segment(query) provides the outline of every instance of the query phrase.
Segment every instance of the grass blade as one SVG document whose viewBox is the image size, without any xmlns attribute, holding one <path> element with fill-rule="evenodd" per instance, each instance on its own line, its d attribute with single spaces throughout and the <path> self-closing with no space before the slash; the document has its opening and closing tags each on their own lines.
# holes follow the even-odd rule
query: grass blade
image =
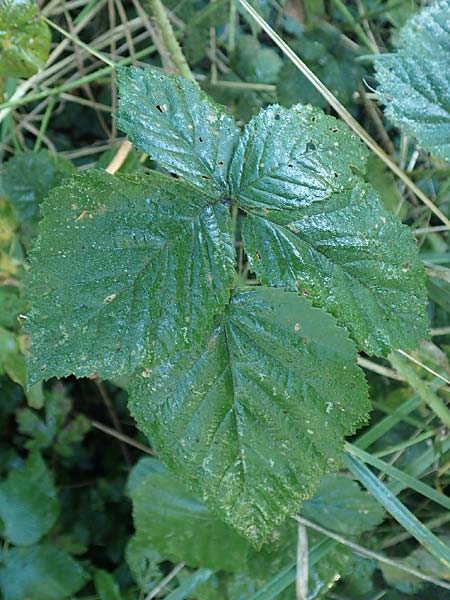
<svg viewBox="0 0 450 600">
<path fill-rule="evenodd" d="M 348 468 L 361 483 L 384 507 L 391 515 L 396 520 L 421 544 L 434 556 L 446 566 L 450 569 L 450 548 L 444 544 L 412 514 L 372 472 L 356 457 L 348 453 L 344 453 L 344 460 Z"/>
</svg>

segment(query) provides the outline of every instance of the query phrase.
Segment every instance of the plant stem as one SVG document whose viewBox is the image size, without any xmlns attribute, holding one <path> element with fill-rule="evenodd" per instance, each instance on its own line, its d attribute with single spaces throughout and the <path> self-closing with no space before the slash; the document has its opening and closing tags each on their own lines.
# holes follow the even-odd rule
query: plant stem
<svg viewBox="0 0 450 600">
<path fill-rule="evenodd" d="M 406 361 L 398 352 L 395 351 L 390 354 L 389 359 L 392 365 L 402 376 L 407 382 L 417 393 L 420 397 L 433 411 L 440 419 L 446 427 L 450 427 L 450 411 L 440 398 L 433 392 L 429 388 L 408 364 Z"/>
<path fill-rule="evenodd" d="M 162 35 L 163 40 L 170 57 L 172 60 L 180 75 L 190 81 L 196 81 L 184 56 L 167 15 L 165 7 L 160 0 L 149 0 L 149 4 L 152 11 L 157 22 Z"/>
<path fill-rule="evenodd" d="M 6 109 L 24 105 L 46 98 L 50 96 L 54 96 L 80 87 L 87 83 L 97 80 L 110 73 L 114 70 L 115 66 L 106 66 L 77 80 L 40 92 L 0 104 L 0 111 Z M 153 46 L 149 46 L 136 53 L 135 58 L 138 60 L 153 53 L 157 49 Z M 120 66 L 128 65 L 134 61 L 131 57 L 127 57 L 116 64 Z"/>
<path fill-rule="evenodd" d="M 332 0 L 332 3 L 341 14 L 351 28 L 352 28 L 360 42 L 364 45 L 370 50 L 375 53 L 379 52 L 378 48 L 375 47 L 364 31 L 361 25 L 357 21 L 342 1 L 343 0 Z"/>
<path fill-rule="evenodd" d="M 293 518 L 298 522 L 350 548 L 355 552 L 360 555 L 394 567 L 418 578 L 422 580 L 430 582 L 445 589 L 450 589 L 450 585 L 446 582 L 426 574 L 396 560 L 393 560 L 381 554 L 374 552 L 355 543 L 342 536 L 322 527 L 311 521 L 299 516 Z"/>
</svg>

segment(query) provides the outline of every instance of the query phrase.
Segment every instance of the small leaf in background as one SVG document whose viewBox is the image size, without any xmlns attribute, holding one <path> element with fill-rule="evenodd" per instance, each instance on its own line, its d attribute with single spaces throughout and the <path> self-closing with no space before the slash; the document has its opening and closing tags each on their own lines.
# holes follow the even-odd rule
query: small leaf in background
<svg viewBox="0 0 450 600">
<path fill-rule="evenodd" d="M 18 411 L 16 419 L 19 431 L 23 434 L 30 436 L 30 440 L 26 441 L 24 445 L 29 449 L 44 449 L 53 445 L 53 450 L 61 456 L 72 456 L 74 452 L 73 444 L 79 443 L 90 428 L 89 422 L 84 415 L 79 414 L 68 420 L 69 414 L 72 409 L 72 400 L 61 391 L 55 391 L 45 393 L 45 419 L 41 419 L 40 415 L 35 411 L 28 408 L 24 408 Z"/>
<path fill-rule="evenodd" d="M 121 67 L 118 71 L 118 82 L 120 98 L 117 119 L 119 128 L 124 131 L 135 145 L 166 169 L 182 177 L 198 190 L 218 198 L 227 193 L 227 174 L 230 161 L 239 133 L 232 118 L 218 105 L 213 102 L 194 82 L 188 82 L 182 77 L 170 76 L 151 68 Z"/>
<path fill-rule="evenodd" d="M 120 593 L 119 587 L 113 576 L 108 572 L 102 569 L 97 569 L 94 574 L 94 581 L 95 587 L 99 600 L 122 600 Z"/>
<path fill-rule="evenodd" d="M 178 2 L 173 3 L 179 13 L 181 6 L 187 10 L 191 9 L 190 13 L 186 21 L 186 27 L 183 33 L 183 51 L 189 64 L 193 66 L 202 60 L 208 52 L 209 48 L 207 41 L 210 37 L 210 28 L 213 27 L 217 28 L 226 23 L 228 15 L 229 0 L 212 0 L 205 4 L 194 0 L 190 0 L 190 2 L 180 6 Z M 168 7 L 167 1 L 164 5 Z"/>
<path fill-rule="evenodd" d="M 248 35 L 244 35 L 239 38 L 233 55 L 231 59 L 231 66 L 242 79 L 247 82 L 272 84 L 276 83 L 278 77 L 278 73 L 282 65 L 282 61 L 276 51 L 270 48 L 263 46 L 255 37 Z"/>
<path fill-rule="evenodd" d="M 145 376 L 135 376 L 131 381 L 129 406 L 140 428 L 153 439 L 162 461 L 192 487 L 214 511 L 256 545 L 260 545 L 275 525 L 296 512 L 300 501 L 311 496 L 321 475 L 337 468 L 336 456 L 341 452 L 344 435 L 349 435 L 365 421 L 369 407 L 364 377 L 355 363 L 355 348 L 343 329 L 337 327 L 333 318 L 296 294 L 275 289 L 258 288 L 236 293 L 230 307 L 203 344 L 187 352 L 181 352 Z"/>
<path fill-rule="evenodd" d="M 79 563 L 74 560 L 70 555 L 49 544 L 38 544 L 27 547 L 11 548 L 2 554 L 2 561 L 0 567 L 0 586 L 3 592 L 4 600 L 23 600 L 27 598 L 34 600 L 63 600 L 70 597 L 83 587 L 88 578 L 86 573 Z"/>
<path fill-rule="evenodd" d="M 450 582 L 450 576 L 449 569 L 445 566 L 441 562 L 422 547 L 418 547 L 405 558 L 400 559 L 399 563 L 426 574 L 435 578 Z M 424 585 L 424 581 L 408 573 L 393 566 L 380 563 L 380 568 L 385 579 L 390 585 L 403 592 L 409 594 L 413 594 L 422 589 Z M 450 538 L 447 536 L 441 540 L 449 546 Z"/>
<path fill-rule="evenodd" d="M 219 79 L 224 84 L 208 85 L 208 91 L 217 99 L 232 107 L 233 113 L 239 120 L 247 121 L 266 104 L 276 102 L 276 89 L 270 90 L 256 90 L 249 88 L 246 84 L 276 85 L 278 78 L 278 74 L 282 65 L 282 61 L 275 50 L 267 47 L 260 43 L 257 38 L 249 35 L 241 35 L 230 58 L 231 72 L 220 75 Z"/>
<path fill-rule="evenodd" d="M 384 355 L 393 347 L 415 347 L 427 332 L 425 280 L 422 262 L 418 259 L 416 243 L 409 230 L 392 214 L 384 210 L 375 192 L 357 174 L 365 169 L 366 150 L 342 123 L 312 107 L 299 105 L 289 110 L 275 105 L 264 110 L 248 124 L 241 138 L 230 169 L 231 184 L 240 206 L 247 214 L 243 227 L 244 245 L 252 268 L 261 282 L 268 285 L 297 289 L 336 317 L 339 323 L 347 328 L 360 349 L 370 354 Z"/>
<path fill-rule="evenodd" d="M 404 202 L 396 181 L 392 173 L 386 166 L 381 159 L 374 154 L 372 154 L 368 157 L 367 164 L 366 180 L 377 192 L 382 202 L 385 209 L 399 216 L 402 220 L 407 216 L 408 208 L 407 204 Z M 401 207 L 399 212 L 397 210 Z"/>
<path fill-rule="evenodd" d="M 50 31 L 47 25 L 39 16 L 38 6 L 34 0 L 0 0 L 0 77 L 29 77 L 43 68 L 49 54 L 51 37 Z"/>
<path fill-rule="evenodd" d="M 450 0 L 441 0 L 423 9 L 402 28 L 396 52 L 375 56 L 375 62 L 379 87 L 378 92 L 382 101 L 386 106 L 386 114 L 393 123 L 403 129 L 407 135 L 414 136 L 422 147 L 427 151 L 450 162 L 450 96 L 449 92 L 450 68 Z"/>
<path fill-rule="evenodd" d="M 112 176 L 105 172 L 94 170 L 67 180 L 49 196 L 43 204 L 44 216 L 40 226 L 40 238 L 31 254 L 31 272 L 28 291 L 32 306 L 26 325 L 32 341 L 27 375 L 30 383 L 54 376 L 97 374 L 104 378 L 132 372 L 141 360 L 150 356 L 163 360 L 174 350 L 200 342 L 211 325 L 214 314 L 226 304 L 234 275 L 234 252 L 231 236 L 231 222 L 228 207 L 220 203 L 213 204 L 186 183 L 155 173 L 139 176 Z"/>
<path fill-rule="evenodd" d="M 176 562 L 184 562 L 191 566 L 200 566 L 231 571 L 245 570 L 249 545 L 244 539 L 210 512 L 208 508 L 171 473 L 154 471 L 147 474 L 137 486 L 132 488 L 131 495 L 133 502 L 133 515 L 137 538 L 162 555 Z"/>
<path fill-rule="evenodd" d="M 26 305 L 23 299 L 21 298 L 19 289 L 17 286 L 9 285 L 0 285 L 0 327 L 4 327 L 12 330 L 18 326 L 18 322 L 17 318 L 19 314 L 25 312 Z"/>
<path fill-rule="evenodd" d="M 12 543 L 18 545 L 28 545 L 37 542 L 43 535 L 49 531 L 54 524 L 59 514 L 59 503 L 57 498 L 52 476 L 39 453 L 35 452 L 31 454 L 21 469 L 17 469 L 10 472 L 5 480 L 0 483 L 0 515 L 5 527 L 5 536 Z"/>
<path fill-rule="evenodd" d="M 147 539 L 134 535 L 129 540 L 125 550 L 125 559 L 134 580 L 143 594 L 147 594 L 162 580 L 164 576 L 158 565 L 165 560 L 158 552 L 151 547 Z"/>
<path fill-rule="evenodd" d="M 2 182 L 5 193 L 12 205 L 20 222 L 27 246 L 36 233 L 36 227 L 41 215 L 40 205 L 52 188 L 60 184 L 64 178 L 74 174 L 75 170 L 71 163 L 59 155 L 55 155 L 46 150 L 42 150 L 38 152 L 26 152 L 13 156 L 2 169 Z"/>
<path fill-rule="evenodd" d="M 357 62 L 358 52 L 353 45 L 348 44 L 348 39 L 337 29 L 327 23 L 322 23 L 310 28 L 304 28 L 287 20 L 285 27 L 288 32 L 294 34 L 294 40 L 290 45 L 313 72 L 341 102 L 347 106 L 352 104 L 353 97 L 363 79 L 365 71 L 361 63 Z M 277 87 L 279 103 L 288 107 L 300 102 L 305 104 L 309 103 L 325 108 L 328 104 L 323 97 L 292 63 L 285 59 L 283 66 L 279 73 L 279 79 Z"/>
<path fill-rule="evenodd" d="M 319 525 L 345 536 L 355 536 L 373 528 L 383 520 L 384 512 L 381 506 L 370 496 L 361 490 L 358 484 L 344 475 L 338 474 L 329 474 L 324 477 L 317 492 L 314 497 L 304 503 L 301 510 L 301 515 Z"/>
</svg>

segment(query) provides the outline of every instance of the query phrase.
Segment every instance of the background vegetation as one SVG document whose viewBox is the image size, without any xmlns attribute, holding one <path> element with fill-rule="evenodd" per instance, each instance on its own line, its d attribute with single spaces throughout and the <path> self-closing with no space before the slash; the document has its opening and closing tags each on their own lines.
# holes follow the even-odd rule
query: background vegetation
<svg viewBox="0 0 450 600">
<path fill-rule="evenodd" d="M 431 156 L 386 117 L 375 90 L 374 55 L 393 50 L 404 23 L 427 3 L 416 0 L 254 0 L 250 3 L 327 87 L 321 95 L 238 0 L 165 0 L 168 18 L 198 84 L 245 124 L 262 106 L 276 102 L 288 107 L 296 103 L 311 103 L 335 115 L 335 98 L 346 108 L 340 115 L 349 124 L 353 118 L 379 145 L 369 160 L 367 179 L 378 191 L 386 207 L 407 222 L 416 237 L 427 273 L 431 335 L 414 354 L 391 354 L 391 361 L 360 358 L 370 385 L 373 408 L 370 423 L 347 444 L 341 474 L 326 476 L 316 496 L 304 505 L 298 518 L 281 527 L 259 553 L 236 536 L 230 539 L 228 530 L 157 461 L 149 440 L 137 431 L 127 408 L 126 381 L 69 378 L 25 388 L 25 358 L 27 343 L 22 328 L 27 309 L 22 293 L 25 282 L 27 253 L 36 235 L 40 203 L 49 190 L 78 169 L 106 168 L 124 142 L 113 118 L 117 103 L 114 64 L 154 65 L 175 73 L 178 62 L 164 29 L 160 2 L 132 0 L 53 0 L 41 2 L 0 0 L 0 161 L 0 375 L 0 587 L 6 600 L 57 600 L 65 598 L 238 600 L 280 598 L 390 599 L 450 598 L 449 501 L 449 445 L 450 337 L 449 166 L 443 159 Z M 132 149 L 119 164 L 121 173 L 145 171 L 155 166 L 149 158 Z M 241 251 L 239 264 L 242 278 L 253 278 Z"/>
</svg>

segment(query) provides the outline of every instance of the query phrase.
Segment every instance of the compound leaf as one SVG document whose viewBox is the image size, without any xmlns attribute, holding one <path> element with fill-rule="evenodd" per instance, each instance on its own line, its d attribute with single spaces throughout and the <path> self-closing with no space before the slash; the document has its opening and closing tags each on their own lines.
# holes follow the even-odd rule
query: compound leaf
<svg viewBox="0 0 450 600">
<path fill-rule="evenodd" d="M 201 90 L 196 83 L 187 81 L 182 77 L 168 75 L 150 68 L 123 67 L 118 69 L 118 81 L 120 97 L 117 118 L 118 125 L 129 137 L 133 143 L 168 170 L 182 177 L 192 185 L 204 192 L 216 197 L 227 195 L 227 176 L 229 164 L 239 133 L 232 119 Z"/>
<path fill-rule="evenodd" d="M 397 52 L 376 57 L 375 62 L 380 96 L 386 107 L 386 113 L 393 123 L 404 129 L 407 134 L 416 137 L 420 145 L 429 152 L 450 161 L 450 0 L 442 0 L 424 9 L 410 20 L 401 30 Z"/>
<path fill-rule="evenodd" d="M 149 473 L 132 491 L 134 525 L 138 539 L 152 549 L 157 551 L 174 562 L 182 561 L 191 566 L 202 566 L 217 570 L 240 571 L 245 570 L 249 546 L 248 542 L 220 520 L 190 491 L 172 474 L 166 471 L 155 471 Z"/>
<path fill-rule="evenodd" d="M 27 598 L 34 600 L 61 600 L 73 596 L 88 580 L 87 574 L 78 562 L 65 552 L 50 544 L 37 544 L 29 547 L 17 548 L 11 548 L 2 555 L 2 565 L 0 569 L 0 585 L 5 600 L 23 600 Z"/>
<path fill-rule="evenodd" d="M 43 67 L 48 56 L 50 47 L 51 35 L 47 24 L 40 18 L 37 3 L 33 0 L 0 0 L 0 77 L 28 77 L 34 74 Z"/>
<path fill-rule="evenodd" d="M 332 117 L 327 116 L 317 109 L 299 106 L 289 110 L 274 106 L 264 110 L 249 123 L 241 139 L 230 169 L 232 192 L 247 215 L 243 229 L 244 244 L 252 267 L 263 284 L 297 289 L 335 316 L 348 330 L 360 349 L 376 355 L 386 354 L 392 347 L 413 347 L 422 339 L 426 332 L 424 277 L 415 242 L 408 229 L 396 217 L 384 210 L 376 194 L 356 172 L 364 170 L 366 152 L 361 143 Z"/>
<path fill-rule="evenodd" d="M 31 273 L 28 290 L 32 305 L 26 327 L 32 342 L 28 376 L 30 383 L 54 376 L 99 374 L 102 378 L 132 372 L 140 360 L 151 355 L 161 359 L 175 348 L 180 349 L 202 340 L 212 321 L 213 316 L 228 300 L 230 286 L 234 276 L 234 257 L 228 208 L 222 204 L 214 204 L 184 183 L 156 173 L 143 176 L 112 176 L 102 171 L 91 171 L 68 180 L 52 192 L 43 205 L 44 216 L 40 226 L 40 237 L 31 255 Z"/>
<path fill-rule="evenodd" d="M 259 545 L 276 524 L 297 511 L 300 500 L 310 497 L 324 472 L 336 470 L 336 455 L 341 451 L 343 438 L 364 422 L 369 408 L 365 379 L 355 363 L 355 348 L 343 329 L 336 326 L 334 319 L 295 293 L 277 289 L 257 288 L 237 293 L 203 345 L 186 352 L 180 352 L 144 376 L 135 376 L 130 383 L 130 408 L 142 430 L 153 438 L 162 461 L 174 472 L 188 482 L 205 503 L 254 544 Z"/>
</svg>

